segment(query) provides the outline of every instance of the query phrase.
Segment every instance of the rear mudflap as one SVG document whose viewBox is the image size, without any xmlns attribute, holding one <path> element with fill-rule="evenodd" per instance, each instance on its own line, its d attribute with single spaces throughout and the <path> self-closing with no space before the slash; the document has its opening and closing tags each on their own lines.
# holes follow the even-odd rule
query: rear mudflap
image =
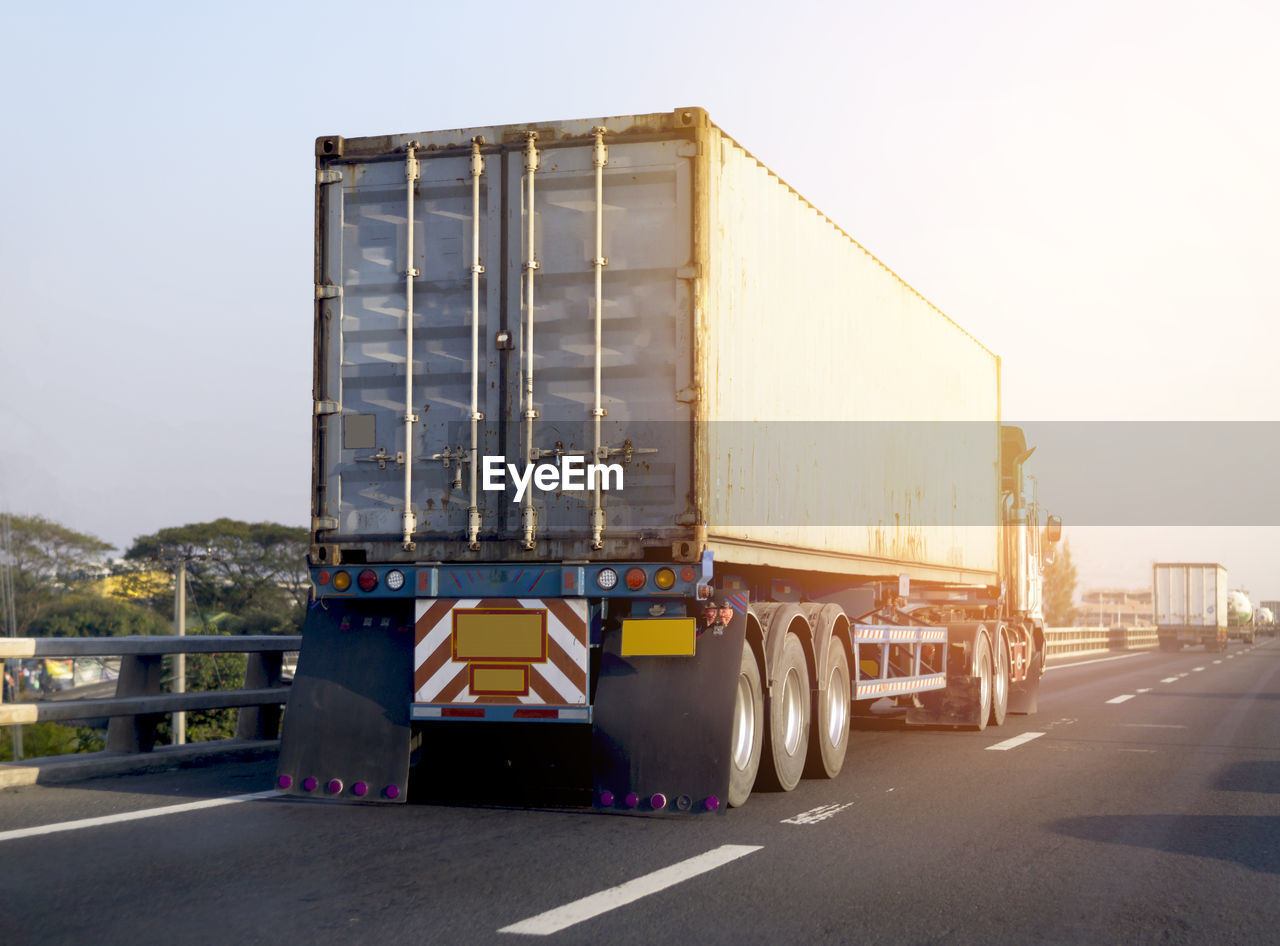
<svg viewBox="0 0 1280 946">
<path fill-rule="evenodd" d="M 593 717 L 593 788 L 595 808 L 640 814 L 723 812 L 727 806 L 734 705 L 745 637 L 747 602 L 745 594 L 731 598 L 734 613 L 729 625 L 702 629 L 697 637 L 695 656 L 621 656 L 621 633 L 605 635 Z"/>
<path fill-rule="evenodd" d="M 409 708 L 412 692 L 414 642 L 411 601 L 361 602 L 328 601 L 309 608 L 303 630 L 303 643 L 286 710 L 276 786 L 286 794 L 360 802 L 404 802 L 407 790 L 411 735 Z"/>
<path fill-rule="evenodd" d="M 924 692 L 917 695 L 918 705 L 912 705 L 907 709 L 906 722 L 910 725 L 970 725 L 975 717 L 981 700 L 980 677 L 973 675 L 953 675 L 947 677 L 947 685 L 945 689 Z"/>
</svg>

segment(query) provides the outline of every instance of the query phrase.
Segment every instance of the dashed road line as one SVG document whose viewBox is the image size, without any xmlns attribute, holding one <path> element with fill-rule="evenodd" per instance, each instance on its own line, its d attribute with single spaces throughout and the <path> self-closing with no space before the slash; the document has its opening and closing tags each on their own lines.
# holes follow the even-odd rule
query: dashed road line
<svg viewBox="0 0 1280 946">
<path fill-rule="evenodd" d="M 814 824 L 828 819 L 854 804 L 850 802 L 845 804 L 820 806 L 787 819 L 783 819 L 780 823 L 803 825 Z"/>
<path fill-rule="evenodd" d="M 1180 678 L 1176 676 L 1165 678 L 1160 681 L 1162 683 L 1168 683 L 1177 682 Z"/>
<path fill-rule="evenodd" d="M 986 747 L 987 750 L 1002 751 L 1010 750 L 1029 742 L 1044 735 L 1044 732 L 1026 732 L 1019 735 L 1003 741 Z"/>
<path fill-rule="evenodd" d="M 1134 694 L 1126 694 L 1107 700 L 1106 704 L 1116 704 L 1123 703 L 1134 698 Z"/>
<path fill-rule="evenodd" d="M 147 809 L 53 824 L 0 832 L 0 842 L 132 821 L 228 805 L 274 797 L 278 797 L 278 791 L 263 792 L 203 800 L 158 808 Z"/>
<path fill-rule="evenodd" d="M 722 866 L 744 856 L 762 850 L 760 845 L 730 845 L 722 846 L 635 879 L 588 896 L 503 928 L 497 932 L 533 935 L 549 935 L 608 912 Z"/>
<path fill-rule="evenodd" d="M 1201 672 L 1205 670 L 1206 669 L 1204 666 L 1201 666 L 1193 668 L 1192 672 Z"/>
<path fill-rule="evenodd" d="M 1151 692 L 1151 688 L 1142 688 L 1135 691 L 1138 694 L 1143 694 Z"/>
</svg>

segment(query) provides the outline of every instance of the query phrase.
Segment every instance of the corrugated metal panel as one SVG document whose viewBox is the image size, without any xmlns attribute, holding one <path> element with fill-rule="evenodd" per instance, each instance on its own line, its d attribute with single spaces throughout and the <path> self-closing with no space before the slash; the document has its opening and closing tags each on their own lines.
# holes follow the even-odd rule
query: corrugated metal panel
<svg viewBox="0 0 1280 946">
<path fill-rule="evenodd" d="M 741 543 L 820 550 L 829 553 L 963 569 L 994 575 L 998 566 L 999 360 L 964 332 L 733 141 L 713 128 L 710 133 L 708 321 L 704 347 L 710 466 L 708 516 L 711 538 L 724 538 L 723 556 L 734 558 Z"/>
<path fill-rule="evenodd" d="M 1176 627 L 1225 627 L 1227 622 L 1227 574 L 1224 566 L 1211 563 L 1158 563 L 1153 566 L 1153 590 L 1155 623 L 1159 626 Z"/>
</svg>

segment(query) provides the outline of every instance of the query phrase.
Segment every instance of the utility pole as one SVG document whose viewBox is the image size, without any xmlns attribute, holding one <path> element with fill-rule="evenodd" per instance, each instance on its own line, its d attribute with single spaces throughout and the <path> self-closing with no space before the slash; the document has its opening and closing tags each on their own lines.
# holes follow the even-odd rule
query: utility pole
<svg viewBox="0 0 1280 946">
<path fill-rule="evenodd" d="M 181 637 L 185 636 L 186 614 L 186 565 L 188 559 L 184 556 L 179 559 L 175 587 L 174 621 L 177 635 Z M 175 657 L 175 678 L 172 692 L 179 693 L 185 692 L 185 653 L 179 652 Z M 181 745 L 185 743 L 185 712 L 179 711 L 173 714 L 172 723 L 173 745 Z"/>
</svg>

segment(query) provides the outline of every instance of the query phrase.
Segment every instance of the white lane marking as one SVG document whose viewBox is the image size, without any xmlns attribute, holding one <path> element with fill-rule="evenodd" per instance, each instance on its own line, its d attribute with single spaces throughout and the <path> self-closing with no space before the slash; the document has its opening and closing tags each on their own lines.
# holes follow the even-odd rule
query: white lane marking
<svg viewBox="0 0 1280 946">
<path fill-rule="evenodd" d="M 1199 666 L 1201 667 L 1197 667 L 1193 668 L 1192 672 L 1200 672 L 1205 670 L 1206 668 L 1203 666 Z"/>
<path fill-rule="evenodd" d="M 1233 655 L 1228 655 L 1226 659 L 1235 659 L 1233 658 L 1237 655 L 1231 654 Z"/>
<path fill-rule="evenodd" d="M 985 747 L 987 750 L 1006 751 L 1018 747 L 1044 735 L 1044 732 L 1026 732 L 996 744 Z"/>
<path fill-rule="evenodd" d="M 1143 723 L 1141 724 L 1118 724 L 1123 727 L 1134 728 L 1156 728 L 1183 729 L 1189 728 L 1185 725 L 1173 724 L 1151 724 Z"/>
<path fill-rule="evenodd" d="M 755 845 L 725 845 L 619 885 L 588 896 L 503 928 L 497 932 L 535 935 L 549 935 L 599 915 L 610 911 L 719 867 L 763 848 Z"/>
<path fill-rule="evenodd" d="M 1138 694 L 1143 694 L 1151 692 L 1151 688 L 1142 688 L 1135 691 Z"/>
<path fill-rule="evenodd" d="M 73 821 L 0 832 L 0 842 L 138 820 L 179 813 L 240 803 L 279 796 L 277 791 L 272 790 L 263 792 L 205 800 Z"/>
<path fill-rule="evenodd" d="M 1058 664 L 1046 667 L 1044 672 L 1047 673 L 1052 670 L 1089 665 L 1140 656 L 1146 656 L 1146 654 L 1140 653 L 1133 653 L 1109 657 L 1081 661 L 1065 664 Z"/>
<path fill-rule="evenodd" d="M 783 819 L 780 823 L 802 825 L 813 824 L 826 820 L 854 804 L 850 802 L 840 805 L 832 805 L 820 806 L 787 819 Z"/>
<path fill-rule="evenodd" d="M 1216 665 L 1222 664 L 1222 660 L 1215 660 L 1212 662 Z"/>
<path fill-rule="evenodd" d="M 1134 698 L 1134 694 L 1125 694 L 1106 701 L 1107 704 L 1116 704 L 1123 703 Z"/>
<path fill-rule="evenodd" d="M 1188 676 L 1189 676 L 1189 674 L 1184 672 L 1179 674 L 1179 678 L 1184 678 Z"/>
<path fill-rule="evenodd" d="M 1119 751 L 1131 752 L 1146 753 L 1154 753 L 1158 750 L 1153 749 L 1141 748 L 1123 748 Z"/>
<path fill-rule="evenodd" d="M 1175 676 L 1162 679 L 1160 682 L 1164 683 L 1168 683 L 1177 682 L 1180 678 Z"/>
</svg>

